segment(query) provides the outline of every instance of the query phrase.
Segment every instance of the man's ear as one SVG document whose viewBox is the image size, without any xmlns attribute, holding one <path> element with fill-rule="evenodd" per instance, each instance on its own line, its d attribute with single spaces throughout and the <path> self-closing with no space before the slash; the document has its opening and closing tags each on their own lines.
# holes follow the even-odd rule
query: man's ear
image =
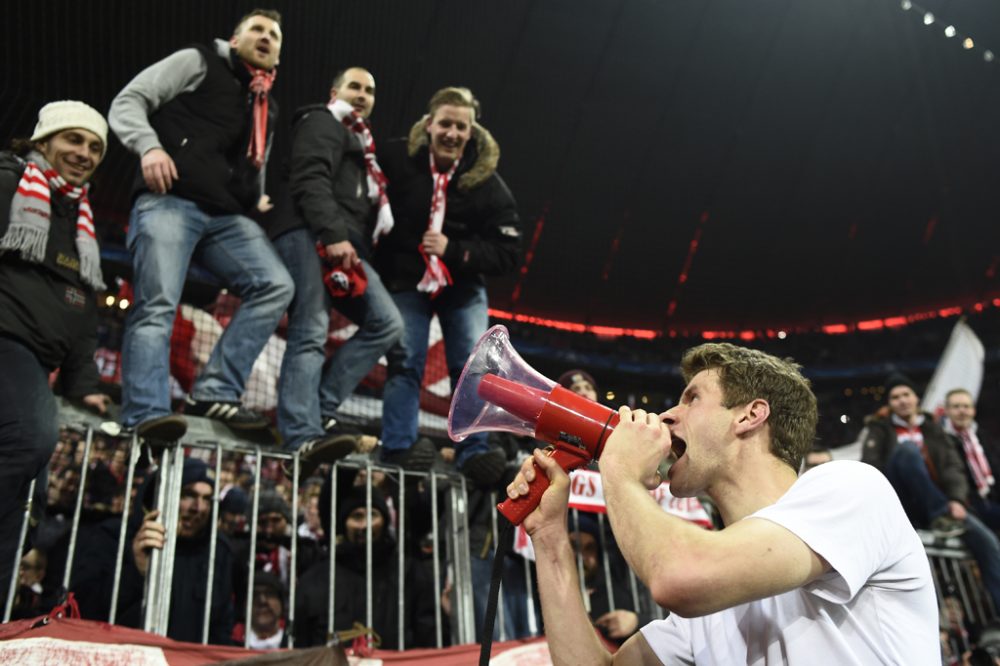
<svg viewBox="0 0 1000 666">
<path fill-rule="evenodd" d="M 755 399 L 738 410 L 735 431 L 737 435 L 747 434 L 752 432 L 765 424 L 770 414 L 770 407 L 768 401 L 761 399 Z"/>
<path fill-rule="evenodd" d="M 331 87 L 330 92 L 330 102 L 336 101 L 337 97 L 337 88 L 335 87 Z"/>
<path fill-rule="evenodd" d="M 238 35 L 234 34 L 229 41 L 229 45 L 233 48 L 236 48 L 238 44 Z"/>
</svg>

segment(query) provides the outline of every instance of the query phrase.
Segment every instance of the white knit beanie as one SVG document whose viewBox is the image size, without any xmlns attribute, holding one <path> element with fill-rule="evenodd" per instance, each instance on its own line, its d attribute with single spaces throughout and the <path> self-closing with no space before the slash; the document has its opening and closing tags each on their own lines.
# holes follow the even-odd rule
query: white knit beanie
<svg viewBox="0 0 1000 666">
<path fill-rule="evenodd" d="M 44 139 L 60 131 L 73 128 L 81 128 L 92 132 L 100 138 L 103 144 L 102 155 L 107 151 L 107 139 L 108 125 L 101 113 L 83 102 L 71 100 L 62 100 L 49 103 L 42 107 L 38 115 L 38 121 L 30 141 L 36 141 Z"/>
</svg>

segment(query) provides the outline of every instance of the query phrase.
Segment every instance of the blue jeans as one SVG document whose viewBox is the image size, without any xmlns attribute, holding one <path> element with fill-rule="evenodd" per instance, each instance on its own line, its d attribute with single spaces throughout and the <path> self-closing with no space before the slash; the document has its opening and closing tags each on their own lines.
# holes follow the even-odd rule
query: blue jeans
<svg viewBox="0 0 1000 666">
<path fill-rule="evenodd" d="M 278 426 L 286 448 L 296 450 L 307 440 L 324 435 L 321 416 L 332 416 L 387 350 L 400 339 L 403 333 L 402 317 L 376 271 L 362 259 L 368 282 L 365 294 L 355 298 L 333 298 L 326 289 L 322 277 L 324 269 L 316 250 L 316 238 L 310 230 L 302 228 L 289 231 L 275 239 L 274 245 L 294 280 L 296 290 L 288 314 L 287 344 L 279 377 Z M 333 307 L 360 327 L 324 365 L 329 322 L 329 311 Z"/>
<path fill-rule="evenodd" d="M 0 367 L 4 368 L 0 380 L 0 591 L 5 601 L 11 577 L 18 571 L 14 561 L 18 558 L 17 547 L 30 483 L 45 467 L 58 440 L 57 407 L 48 383 L 48 374 L 32 351 L 16 340 L 0 337 Z"/>
<path fill-rule="evenodd" d="M 434 300 L 427 294 L 413 290 L 391 294 L 405 322 L 405 330 L 401 341 L 387 353 L 388 375 L 384 394 L 382 442 L 386 452 L 407 450 L 417 440 L 420 394 L 428 348 L 429 330 L 432 316 L 437 313 L 442 330 L 447 367 L 453 391 L 475 344 L 488 327 L 488 310 L 486 289 L 483 285 L 458 284 L 444 288 Z M 456 466 L 461 469 L 467 459 L 488 449 L 486 433 L 476 433 L 456 445 Z"/>
<path fill-rule="evenodd" d="M 907 514 L 917 526 L 926 527 L 935 518 L 949 512 L 948 499 L 931 478 L 921 454 L 914 443 L 907 442 L 898 444 L 890 456 L 886 465 L 885 474 L 896 491 Z M 996 607 L 1000 609 L 1000 539 L 981 521 L 969 512 L 963 523 L 966 530 L 961 539 L 972 553 L 980 568 L 984 583 Z"/>
<path fill-rule="evenodd" d="M 170 413 L 169 378 L 170 336 L 192 255 L 243 300 L 190 391 L 193 400 L 238 402 L 254 363 L 276 327 L 294 292 L 293 281 L 259 225 L 243 215 L 208 215 L 193 202 L 174 196 L 146 193 L 139 196 L 132 209 L 127 239 L 133 266 L 134 303 L 128 316 L 123 345 L 123 398 L 122 421 L 127 427 Z"/>
<path fill-rule="evenodd" d="M 501 593 L 503 602 L 503 615 L 504 627 L 507 639 L 525 638 L 531 635 L 527 620 L 527 597 L 523 561 L 519 558 L 506 557 L 503 565 Z M 492 575 L 493 562 L 495 551 L 491 551 L 485 560 L 474 555 L 471 559 L 471 580 L 473 591 L 473 604 L 476 639 L 481 640 Z M 500 641 L 500 627 L 501 619 L 499 605 L 493 631 L 493 641 Z"/>
<path fill-rule="evenodd" d="M 931 477 L 924 460 L 917 446 L 911 442 L 898 443 L 890 455 L 884 470 L 886 476 L 895 490 L 906 513 L 914 524 L 925 528 L 934 519 L 948 512 L 948 498 L 938 487 Z"/>
</svg>

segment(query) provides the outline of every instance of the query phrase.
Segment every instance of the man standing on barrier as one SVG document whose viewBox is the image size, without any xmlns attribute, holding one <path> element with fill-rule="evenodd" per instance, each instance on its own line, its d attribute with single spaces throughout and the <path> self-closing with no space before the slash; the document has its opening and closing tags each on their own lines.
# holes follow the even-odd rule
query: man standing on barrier
<svg viewBox="0 0 1000 666">
<path fill-rule="evenodd" d="M 687 384 L 678 405 L 660 415 L 620 407 L 620 422 L 604 447 L 599 463 L 610 522 L 625 558 L 671 616 L 645 625 L 613 656 L 602 646 L 583 609 L 567 526 L 568 475 L 546 454 L 537 450 L 507 490 L 511 499 L 524 495 L 536 474 L 546 474 L 551 483 L 536 510 L 523 521 L 536 550 L 539 590 L 554 664 L 669 664 L 860 663 L 939 664 L 937 606 L 927 557 L 891 486 L 875 468 L 853 461 L 830 462 L 797 477 L 802 458 L 813 442 L 817 417 L 816 399 L 797 365 L 760 352 L 722 343 L 702 345 L 686 352 L 680 367 Z M 687 497 L 704 492 L 718 505 L 726 528 L 709 532 L 663 512 L 648 492 L 660 483 L 658 465 L 669 455 L 674 461 L 668 475 L 673 495 Z"/>
<path fill-rule="evenodd" d="M 431 320 L 435 313 L 440 321 L 451 387 L 456 385 L 467 357 L 488 325 L 486 277 L 510 273 L 520 261 L 520 223 L 514 198 L 497 171 L 500 148 L 490 133 L 478 123 L 479 104 L 468 89 L 451 87 L 438 90 L 429 101 L 428 113 L 413 125 L 407 141 L 388 142 L 378 155 L 389 181 L 389 195 L 396 226 L 380 244 L 375 262 L 406 324 L 401 342 L 389 351 L 382 424 L 383 462 L 425 472 L 433 462 L 435 448 L 427 438 L 418 438 L 418 419 Z M 456 467 L 479 487 L 490 488 L 500 482 L 506 462 L 503 452 L 489 447 L 485 433 L 473 434 L 456 447 Z"/>
<path fill-rule="evenodd" d="M 12 152 L 0 152 L 0 367 L 4 368 L 0 382 L 0 588 L 5 598 L 18 556 L 16 552 L 30 483 L 45 467 L 58 440 L 57 407 L 49 386 L 49 374 L 58 368 L 62 393 L 104 413 L 110 398 L 98 393 L 98 375 L 94 360 L 97 326 L 96 294 L 105 289 L 92 213 L 88 198 L 88 182 L 107 151 L 107 124 L 100 113 L 82 102 L 65 100 L 46 104 L 40 111 L 32 138 L 14 141 Z"/>
<path fill-rule="evenodd" d="M 368 122 L 375 100 L 375 81 L 370 72 L 357 66 L 339 72 L 333 80 L 329 102 L 300 108 L 294 120 L 290 175 L 290 187 L 293 210 L 278 217 L 270 231 L 276 248 L 294 280 L 296 293 L 290 306 L 286 348 L 279 378 L 278 403 L 278 425 L 285 449 L 302 453 L 302 477 L 308 476 L 319 462 L 330 462 L 355 450 L 355 439 L 338 435 L 336 411 L 383 355 L 403 334 L 403 321 L 394 302 L 369 261 L 373 244 L 393 227 L 391 211 L 385 191 L 387 182 L 376 159 L 375 146 Z M 359 327 L 328 360 L 325 354 L 331 307 L 335 308 Z"/>
<path fill-rule="evenodd" d="M 135 301 L 129 313 L 123 344 L 123 424 L 146 438 L 171 441 L 181 438 L 188 427 L 182 416 L 171 414 L 169 387 L 169 343 L 190 260 L 193 256 L 243 300 L 191 390 L 184 413 L 212 418 L 239 429 L 262 429 L 270 425 L 266 418 L 241 406 L 240 400 L 253 365 L 277 325 L 293 294 L 293 281 L 260 226 L 246 215 L 270 207 L 263 195 L 263 174 L 277 110 L 270 93 L 283 40 L 278 12 L 257 9 L 242 18 L 228 41 L 216 40 L 214 46 L 185 47 L 141 72 L 114 98 L 109 117 L 111 127 L 124 145 L 141 158 L 127 240 L 133 263 Z"/>
</svg>

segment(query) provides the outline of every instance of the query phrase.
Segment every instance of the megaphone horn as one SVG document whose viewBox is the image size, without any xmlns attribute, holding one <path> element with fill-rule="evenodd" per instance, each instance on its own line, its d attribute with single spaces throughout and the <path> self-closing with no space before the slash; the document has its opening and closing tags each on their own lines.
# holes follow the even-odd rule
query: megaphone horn
<svg viewBox="0 0 1000 666">
<path fill-rule="evenodd" d="M 449 436 L 456 442 L 475 432 L 504 431 L 536 438 L 553 445 L 551 455 L 566 472 L 585 465 L 599 457 L 606 440 L 618 422 L 617 412 L 566 389 L 540 374 L 524 361 L 511 346 L 507 329 L 499 324 L 485 333 L 475 347 L 455 389 L 448 420 Z M 508 499 L 498 505 L 498 510 L 514 524 L 519 524 L 537 505 L 549 482 L 545 474 L 536 474 L 527 494 L 515 500 Z"/>
</svg>

